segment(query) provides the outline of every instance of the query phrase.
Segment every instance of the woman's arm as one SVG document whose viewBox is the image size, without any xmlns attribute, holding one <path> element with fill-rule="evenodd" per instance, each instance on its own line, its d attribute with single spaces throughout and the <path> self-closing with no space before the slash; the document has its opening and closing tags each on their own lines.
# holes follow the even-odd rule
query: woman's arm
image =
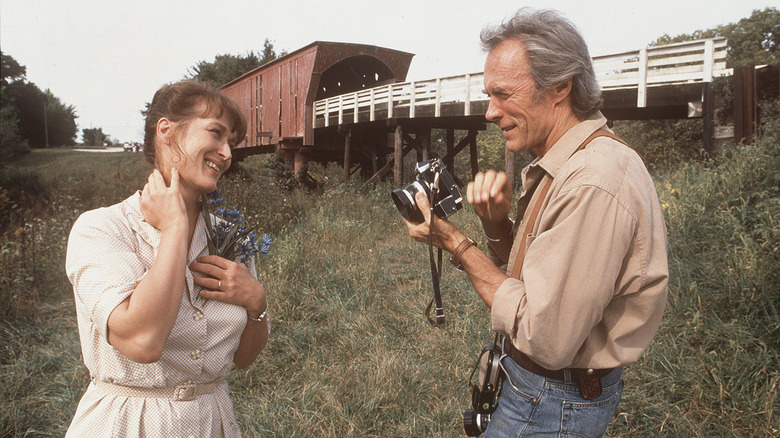
<svg viewBox="0 0 780 438">
<path fill-rule="evenodd" d="M 150 176 L 141 196 L 141 210 L 147 222 L 161 231 L 161 240 L 156 258 L 152 266 L 131 295 L 119 304 L 111 313 L 108 319 L 108 342 L 130 359 L 137 362 L 146 363 L 157 361 L 161 357 L 164 345 L 172 330 L 178 314 L 185 285 L 186 258 L 188 246 L 188 223 L 184 202 L 179 191 L 179 179 L 176 169 L 172 169 L 171 187 L 167 187 L 159 171 L 155 170 Z"/>
</svg>

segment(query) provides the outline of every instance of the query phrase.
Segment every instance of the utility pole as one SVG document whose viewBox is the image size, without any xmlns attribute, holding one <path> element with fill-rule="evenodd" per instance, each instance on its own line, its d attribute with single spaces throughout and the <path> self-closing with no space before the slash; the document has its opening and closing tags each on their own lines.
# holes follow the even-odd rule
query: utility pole
<svg viewBox="0 0 780 438">
<path fill-rule="evenodd" d="M 50 147 L 49 140 L 48 132 L 47 113 L 47 100 L 48 100 L 45 96 L 44 100 L 43 105 L 44 131 L 45 129 L 45 147 L 48 148 Z"/>
</svg>

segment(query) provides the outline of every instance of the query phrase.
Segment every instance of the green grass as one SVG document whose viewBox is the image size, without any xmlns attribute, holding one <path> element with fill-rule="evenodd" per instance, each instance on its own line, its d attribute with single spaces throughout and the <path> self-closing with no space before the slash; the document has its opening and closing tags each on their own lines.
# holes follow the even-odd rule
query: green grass
<svg viewBox="0 0 780 438">
<path fill-rule="evenodd" d="M 251 224 L 275 239 L 270 254 L 259 267 L 260 278 L 268 290 L 272 320 L 272 338 L 256 363 L 246 370 L 233 370 L 230 380 L 238 420 L 246 436 L 354 437 L 463 436 L 460 415 L 471 403 L 466 381 L 478 351 L 491 340 L 488 311 L 464 276 L 445 263 L 442 287 L 447 323 L 443 329 L 432 328 L 422 314 L 432 294 L 426 246 L 410 239 L 389 196 L 391 185 L 365 186 L 357 182 L 339 183 L 341 168 L 312 168 L 317 180 L 325 183 L 320 193 L 283 190 L 263 157 L 251 157 L 220 184 L 226 197 L 246 213 Z M 718 162 L 691 161 L 659 170 L 654 175 L 669 227 L 670 273 L 669 298 L 662 327 L 641 361 L 627 368 L 625 394 L 607 434 L 614 437 L 657 436 L 778 436 L 778 392 L 780 388 L 780 319 L 778 313 L 780 274 L 780 215 L 778 130 L 776 125 L 767 127 L 763 139 Z M 89 378 L 80 357 L 72 292 L 63 271 L 66 238 L 74 219 L 85 210 L 117 202 L 142 186 L 148 171 L 139 154 L 106 154 L 65 151 L 36 151 L 0 169 L 0 201 L 9 207 L 0 236 L 0 311 L 4 312 L 0 326 L 0 436 L 63 436 Z M 485 242 L 475 215 L 468 206 L 452 219 L 484 248 Z"/>
</svg>

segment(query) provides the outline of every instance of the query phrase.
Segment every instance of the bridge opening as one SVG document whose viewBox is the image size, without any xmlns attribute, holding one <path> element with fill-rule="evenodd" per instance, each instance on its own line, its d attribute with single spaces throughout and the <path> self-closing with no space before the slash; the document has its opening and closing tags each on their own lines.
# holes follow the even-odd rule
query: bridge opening
<svg viewBox="0 0 780 438">
<path fill-rule="evenodd" d="M 317 94 L 315 101 L 338 95 L 395 82 L 395 78 L 392 72 L 384 63 L 373 57 L 365 55 L 359 55 L 342 60 L 335 64 L 322 73 Z"/>
</svg>

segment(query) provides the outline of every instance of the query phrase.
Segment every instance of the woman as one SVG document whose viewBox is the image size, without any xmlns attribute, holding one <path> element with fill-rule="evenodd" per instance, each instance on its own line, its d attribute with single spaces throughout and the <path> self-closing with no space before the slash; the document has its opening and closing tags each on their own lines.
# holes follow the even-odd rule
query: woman
<svg viewBox="0 0 780 438">
<path fill-rule="evenodd" d="M 119 204 L 84 213 L 75 223 L 69 237 L 66 270 L 74 289 L 83 357 L 92 380 L 80 402 L 67 436 L 155 436 L 240 437 L 225 379 L 234 362 L 240 369 L 251 365 L 267 342 L 269 331 L 266 293 L 253 268 L 208 253 L 205 226 L 198 202 L 201 196 L 215 190 L 219 178 L 231 164 L 231 148 L 245 136 L 246 121 L 235 103 L 212 88 L 196 82 L 186 81 L 160 88 L 155 95 L 146 118 L 144 154 L 154 168 L 144 188 Z"/>
</svg>

